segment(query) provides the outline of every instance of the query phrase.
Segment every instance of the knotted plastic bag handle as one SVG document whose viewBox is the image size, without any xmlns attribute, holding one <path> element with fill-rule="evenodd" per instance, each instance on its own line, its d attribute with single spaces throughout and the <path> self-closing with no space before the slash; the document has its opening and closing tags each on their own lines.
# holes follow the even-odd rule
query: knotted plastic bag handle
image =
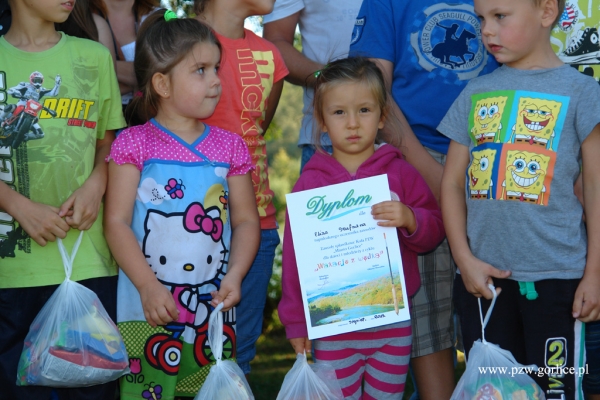
<svg viewBox="0 0 600 400">
<path fill-rule="evenodd" d="M 484 332 L 485 328 L 488 323 L 498 295 L 493 284 L 488 284 L 488 288 L 493 292 L 493 298 L 489 308 L 486 314 L 484 319 L 481 304 L 481 298 L 478 298 L 479 311 L 482 328 L 482 343 L 487 343 Z"/>
<path fill-rule="evenodd" d="M 505 357 L 511 363 L 515 365 L 522 366 L 514 357 L 510 351 L 502 349 L 498 345 L 492 344 L 486 341 L 484 334 L 485 327 L 488 323 L 493 309 L 498 295 L 493 284 L 488 284 L 488 288 L 492 291 L 493 295 L 493 299 L 487 312 L 484 319 L 481 306 L 481 298 L 478 298 L 480 318 L 482 326 L 482 344 L 488 344 L 494 348 L 495 352 Z M 524 365 L 524 367 L 530 368 L 534 371 L 538 371 L 538 367 L 534 364 L 529 365 Z"/>
<path fill-rule="evenodd" d="M 223 307 L 223 303 L 219 303 L 215 308 L 211 314 L 209 318 L 208 337 L 208 341 L 212 352 L 217 364 L 221 363 L 223 344 L 223 317 L 221 311 Z"/>
<path fill-rule="evenodd" d="M 71 274 L 72 274 L 73 264 L 76 254 L 81 243 L 84 231 L 80 231 L 79 236 L 74 245 L 70 255 L 67 252 L 62 239 L 58 238 L 57 240 L 58 248 L 62 258 L 66 276 L 65 280 L 70 280 Z"/>
</svg>

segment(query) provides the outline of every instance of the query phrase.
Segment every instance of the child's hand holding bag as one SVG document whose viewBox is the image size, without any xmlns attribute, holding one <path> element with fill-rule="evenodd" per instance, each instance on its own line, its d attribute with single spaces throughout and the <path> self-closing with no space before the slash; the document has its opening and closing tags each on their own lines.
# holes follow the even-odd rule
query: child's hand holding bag
<svg viewBox="0 0 600 400">
<path fill-rule="evenodd" d="M 121 336 L 116 326 L 109 316 L 95 293 L 77 282 L 70 280 L 74 259 L 83 236 L 82 230 L 69 257 L 60 238 L 58 241 L 58 247 L 62 257 L 66 275 L 65 280 L 56 290 L 33 321 L 28 334 L 18 367 L 17 378 L 17 386 L 38 385 L 56 387 L 76 387 L 97 385 L 114 380 L 129 372 L 127 353 Z"/>
<path fill-rule="evenodd" d="M 524 366 L 518 363 L 510 352 L 501 348 L 497 345 L 486 342 L 484 332 L 497 298 L 497 294 L 494 285 L 488 285 L 494 296 L 484 319 L 481 308 L 481 299 L 478 299 L 480 316 L 482 328 L 482 340 L 477 340 L 470 350 L 466 369 L 454 390 L 451 400 L 506 399 L 520 399 L 545 400 L 545 396 L 542 390 L 530 376 L 522 372 L 524 367 L 533 371 L 538 369 L 536 365 Z"/>
</svg>

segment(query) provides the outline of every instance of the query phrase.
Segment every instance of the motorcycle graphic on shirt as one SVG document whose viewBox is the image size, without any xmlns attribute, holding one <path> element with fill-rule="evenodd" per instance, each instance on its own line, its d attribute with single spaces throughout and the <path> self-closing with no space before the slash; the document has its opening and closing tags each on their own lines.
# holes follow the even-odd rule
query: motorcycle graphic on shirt
<svg viewBox="0 0 600 400">
<path fill-rule="evenodd" d="M 40 72 L 36 71 L 30 74 L 29 82 L 21 82 L 17 85 L 8 89 L 7 94 L 19 100 L 16 104 L 5 105 L 0 113 L 0 146 L 9 146 L 16 150 L 23 142 L 30 140 L 40 139 L 44 137 L 44 133 L 39 124 L 38 124 L 40 111 L 44 110 L 53 117 L 56 117 L 56 112 L 44 106 L 41 102 L 42 97 L 47 96 L 54 97 L 58 95 L 61 83 L 61 76 L 56 74 L 54 87 L 51 89 L 43 88 L 44 78 Z"/>
</svg>

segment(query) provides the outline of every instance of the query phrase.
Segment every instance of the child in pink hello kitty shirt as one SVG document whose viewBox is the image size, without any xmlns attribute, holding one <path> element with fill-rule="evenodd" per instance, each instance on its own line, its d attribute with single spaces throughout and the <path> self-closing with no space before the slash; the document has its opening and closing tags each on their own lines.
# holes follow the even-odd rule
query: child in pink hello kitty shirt
<svg viewBox="0 0 600 400">
<path fill-rule="evenodd" d="M 199 122 L 213 113 L 222 91 L 217 73 L 220 61 L 220 45 L 209 28 L 196 20 L 178 19 L 172 12 L 161 10 L 149 16 L 140 30 L 134 65 L 140 91 L 127 110 L 128 122 L 144 123 L 121 132 L 111 149 L 105 220 L 107 241 L 121 269 L 117 297 L 118 311 L 117 320 L 131 359 L 135 360 L 136 369 L 121 382 L 121 399 L 142 399 L 145 392 L 158 386 L 162 397 L 196 396 L 212 363 L 207 339 L 208 317 L 217 304 L 224 303 L 224 357 L 235 357 L 235 311 L 231 308 L 240 301 L 242 280 L 249 268 L 258 248 L 260 227 L 250 174 L 253 167 L 247 148 L 242 139 L 232 133 Z"/>
</svg>

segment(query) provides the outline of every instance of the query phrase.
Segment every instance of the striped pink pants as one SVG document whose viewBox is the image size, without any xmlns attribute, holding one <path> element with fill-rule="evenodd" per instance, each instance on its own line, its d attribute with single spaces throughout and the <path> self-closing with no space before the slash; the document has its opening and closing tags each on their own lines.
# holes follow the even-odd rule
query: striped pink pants
<svg viewBox="0 0 600 400">
<path fill-rule="evenodd" d="M 411 353 L 412 333 L 410 321 L 320 339 L 313 341 L 313 352 L 317 362 L 323 361 L 329 363 L 335 368 L 338 381 L 346 399 L 374 399 L 378 400 L 393 399 L 401 399 L 404 391 L 406 377 Z"/>
</svg>

